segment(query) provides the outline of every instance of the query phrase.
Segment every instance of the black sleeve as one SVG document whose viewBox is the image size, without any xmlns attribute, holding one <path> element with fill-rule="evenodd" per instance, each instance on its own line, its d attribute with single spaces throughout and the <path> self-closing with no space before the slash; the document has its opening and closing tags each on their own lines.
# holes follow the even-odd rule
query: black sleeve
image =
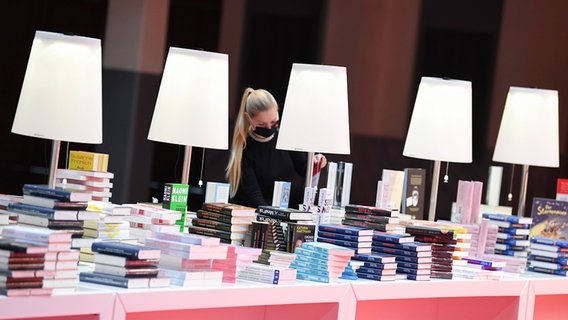
<svg viewBox="0 0 568 320">
<path fill-rule="evenodd" d="M 306 152 L 289 151 L 293 162 L 295 170 L 300 176 L 305 178 L 306 174 L 308 156 Z"/>
</svg>

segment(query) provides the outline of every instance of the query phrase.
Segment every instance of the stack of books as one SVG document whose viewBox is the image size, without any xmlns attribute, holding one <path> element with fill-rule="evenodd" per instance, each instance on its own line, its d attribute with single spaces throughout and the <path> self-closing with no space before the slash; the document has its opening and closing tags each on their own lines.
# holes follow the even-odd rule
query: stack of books
<svg viewBox="0 0 568 320">
<path fill-rule="evenodd" d="M 15 195 L 0 194 L 0 228 L 5 225 L 16 224 L 18 221 L 18 214 L 14 212 L 10 212 L 8 209 L 8 205 L 11 203 L 21 203 L 24 197 Z"/>
<path fill-rule="evenodd" d="M 370 254 L 372 247 L 373 230 L 371 229 L 346 225 L 340 225 L 322 224 L 318 226 L 317 241 L 329 243 L 355 250 L 355 254 Z"/>
<path fill-rule="evenodd" d="M 462 266 L 454 266 L 453 274 L 458 277 L 481 280 L 501 280 L 503 275 L 503 271 L 506 265 L 506 261 L 500 261 L 486 258 L 482 258 L 468 257 L 463 260 L 468 262 Z"/>
<path fill-rule="evenodd" d="M 490 225 L 497 226 L 498 231 L 496 235 L 497 238 L 494 251 L 493 253 L 501 255 L 511 256 L 526 259 L 528 256 L 530 241 L 528 240 L 530 232 L 530 228 L 532 223 L 532 218 L 507 215 L 503 214 L 489 213 L 483 213 L 482 217 L 489 220 Z"/>
<path fill-rule="evenodd" d="M 568 276 L 568 240 L 563 240 L 536 236 L 530 238 L 530 254 L 528 258 L 528 270 L 530 271 L 557 275 L 564 276 Z"/>
<path fill-rule="evenodd" d="M 239 272 L 252 263 L 257 260 L 262 250 L 259 248 L 254 248 L 239 246 L 227 245 L 228 250 L 226 259 L 217 259 L 213 260 L 211 269 L 214 271 L 218 271 L 223 273 L 222 282 L 227 283 L 235 283 Z"/>
<path fill-rule="evenodd" d="M 22 189 L 23 193 L 22 203 L 9 203 L 8 210 L 18 214 L 18 223 L 40 227 L 55 230 L 64 230 L 73 233 L 74 237 L 82 237 L 83 233 L 83 224 L 85 220 L 96 220 L 100 215 L 96 212 L 87 210 L 88 202 L 91 198 L 90 193 L 81 192 L 77 192 L 48 187 L 43 185 L 25 184 Z"/>
<path fill-rule="evenodd" d="M 74 292 L 77 284 L 78 261 L 79 252 L 71 249 L 71 233 L 17 225 L 15 226 L 7 226 L 2 229 L 2 238 L 0 242 L 0 293 L 9 296 L 48 295 L 55 293 Z"/>
<path fill-rule="evenodd" d="M 187 227 L 189 233 L 205 235 L 220 238 L 222 243 L 237 245 L 242 245 L 244 239 L 248 229 L 251 224 L 255 219 L 255 209 L 251 207 L 227 203 L 206 203 L 202 205 L 201 210 L 197 210 L 197 218 L 192 219 L 191 225 Z"/>
<path fill-rule="evenodd" d="M 66 169 L 57 169 L 56 180 L 56 187 L 68 190 L 81 191 L 90 193 L 92 196 L 92 200 L 108 202 L 112 196 L 112 188 L 113 184 L 111 180 L 114 178 L 114 174 L 106 171 L 97 171 Z"/>
<path fill-rule="evenodd" d="M 300 248 L 296 248 L 295 252 L 296 256 L 295 260 L 292 262 L 291 267 L 297 270 L 297 279 L 320 282 L 331 283 L 336 283 L 346 268 L 351 258 L 355 254 L 354 250 L 328 243 L 320 242 L 304 242 Z"/>
<path fill-rule="evenodd" d="M 137 238 L 140 242 L 144 242 L 146 238 L 151 236 L 156 232 L 179 233 L 179 226 L 175 222 L 181 218 L 182 213 L 178 211 L 162 208 L 161 206 L 149 204 L 138 203 L 136 204 L 126 204 L 124 205 L 130 208 L 130 215 L 124 217 L 123 219 L 129 222 L 130 226 L 129 232 L 131 237 Z"/>
<path fill-rule="evenodd" d="M 396 273 L 406 274 L 408 279 L 413 280 L 429 280 L 431 276 L 433 251 L 430 243 L 423 242 L 409 241 L 414 236 L 399 236 L 376 232 L 373 236 L 373 252 L 379 254 L 395 256 L 396 266 Z M 395 276 L 389 273 L 387 275 Z"/>
<path fill-rule="evenodd" d="M 243 280 L 263 283 L 270 284 L 293 284 L 296 282 L 297 270 L 292 268 L 288 268 L 259 264 L 255 263 L 251 263 L 246 266 L 243 270 L 239 271 L 237 277 L 239 280 Z"/>
<path fill-rule="evenodd" d="M 341 224 L 361 227 L 383 232 L 390 231 L 394 231 L 400 228 L 400 220 L 398 211 L 363 205 L 353 204 L 349 204 L 345 206 L 344 218 Z"/>
<path fill-rule="evenodd" d="M 218 259 L 223 260 L 227 258 L 228 250 L 228 246 L 220 245 L 220 238 L 183 233 L 174 233 L 156 232 L 155 236 L 146 238 L 145 245 L 162 251 L 160 262 L 161 274 L 171 278 L 171 284 L 179 286 L 220 286 L 222 282 L 223 272 L 212 269 L 212 262 Z"/>
<path fill-rule="evenodd" d="M 396 271 L 397 267 L 396 256 L 387 254 L 377 253 L 370 254 L 356 254 L 352 259 L 350 263 L 354 268 L 358 278 L 379 281 L 394 281 L 396 278 Z"/>
<path fill-rule="evenodd" d="M 251 228 L 252 232 L 252 242 L 254 248 L 259 248 L 263 251 L 255 262 L 268 265 L 272 252 L 285 252 L 287 247 L 285 232 L 281 223 L 277 222 L 269 222 L 253 221 Z"/>
<path fill-rule="evenodd" d="M 137 245 L 122 242 L 102 241 L 92 243 L 92 249 L 95 255 L 94 272 L 79 272 L 79 281 L 126 288 L 145 288 L 168 287 L 170 284 L 170 279 L 165 277 L 158 277 L 158 268 L 156 263 L 160 258 L 160 250 L 145 246 Z"/>
<path fill-rule="evenodd" d="M 296 256 L 294 253 L 284 252 L 272 251 L 271 253 L 270 251 L 270 256 L 268 259 L 268 264 L 272 266 L 279 267 L 289 268 L 291 264 L 294 260 Z"/>
</svg>

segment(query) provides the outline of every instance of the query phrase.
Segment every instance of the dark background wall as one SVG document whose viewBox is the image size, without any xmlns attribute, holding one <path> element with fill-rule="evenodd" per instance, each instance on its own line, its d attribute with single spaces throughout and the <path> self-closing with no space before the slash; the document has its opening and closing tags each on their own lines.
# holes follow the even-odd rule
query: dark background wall
<svg viewBox="0 0 568 320">
<path fill-rule="evenodd" d="M 242 90 L 248 86 L 268 89 L 283 106 L 291 64 L 295 62 L 340 65 L 348 67 L 351 138 L 351 154 L 347 156 L 327 155 L 329 160 L 354 162 L 351 199 L 353 203 L 373 204 L 382 169 L 428 168 L 429 187 L 431 162 L 402 157 L 405 136 L 420 76 L 448 77 L 473 81 L 474 162 L 470 164 L 449 164 L 450 183 L 440 185 L 438 201 L 438 218 L 449 218 L 450 203 L 454 200 L 459 179 L 486 181 L 494 144 L 508 86 L 514 85 L 558 89 L 560 94 L 561 168 L 531 168 L 528 193 L 528 206 L 533 196 L 554 197 L 556 178 L 568 176 L 566 161 L 566 104 L 563 97 L 568 87 L 568 23 L 558 12 L 565 12 L 568 7 L 563 1 L 459 0 L 402 1 L 398 0 L 358 1 L 324 0 L 310 1 L 294 0 L 172 0 L 163 2 L 168 8 L 163 53 L 171 46 L 229 53 L 230 59 L 230 126 L 234 119 Z M 59 32 L 70 31 L 80 35 L 104 39 L 108 36 L 108 14 L 113 0 L 11 0 L 0 3 L 0 26 L 6 31 L 0 58 L 0 151 L 0 193 L 20 194 L 23 183 L 45 183 L 51 142 L 12 134 L 10 130 L 35 30 Z M 113 201 L 119 203 L 149 200 L 151 196 L 160 198 L 163 183 L 180 180 L 183 147 L 147 141 L 146 137 L 159 85 L 161 73 L 141 70 L 123 70 L 106 67 L 103 71 L 104 144 L 95 146 L 71 144 L 70 148 L 111 153 L 110 170 L 116 174 Z M 203 181 L 223 181 L 228 152 L 193 148 L 190 184 L 195 187 L 202 173 Z M 516 207 L 516 202 L 510 203 L 506 201 L 512 169 L 505 164 L 501 204 Z M 196 208 L 202 199 L 198 188 L 194 188 L 189 207 Z M 517 192 L 521 173 L 517 167 L 512 191 Z M 140 1 L 141 6 L 153 0 Z"/>
</svg>

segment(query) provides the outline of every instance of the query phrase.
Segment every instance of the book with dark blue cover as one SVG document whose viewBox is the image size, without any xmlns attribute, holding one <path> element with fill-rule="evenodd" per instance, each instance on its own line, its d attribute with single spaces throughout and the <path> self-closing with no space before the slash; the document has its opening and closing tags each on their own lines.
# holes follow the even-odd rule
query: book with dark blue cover
<svg viewBox="0 0 568 320">
<path fill-rule="evenodd" d="M 261 205 L 256 209 L 256 213 L 268 216 L 287 221 L 295 221 L 299 220 L 310 221 L 312 220 L 312 212 L 306 211 L 290 208 L 282 208 L 275 206 L 267 206 Z"/>
<path fill-rule="evenodd" d="M 128 288 L 149 288 L 149 279 L 142 277 L 126 277 L 107 274 L 92 272 L 79 272 L 79 281 L 86 282 L 104 285 L 108 285 L 117 287 Z"/>
<path fill-rule="evenodd" d="M 8 210 L 19 214 L 23 214 L 36 216 L 43 217 L 54 220 L 77 220 L 78 210 L 59 210 L 53 209 L 32 205 L 20 203 L 9 203 L 8 206 Z"/>
<path fill-rule="evenodd" d="M 391 210 L 370 206 L 354 204 L 347 204 L 345 207 L 345 212 L 349 212 L 365 214 L 369 214 L 386 216 L 391 217 L 389 216 L 394 216 L 393 212 Z"/>
<path fill-rule="evenodd" d="M 561 248 L 568 248 L 568 240 L 558 239 L 554 239 L 538 236 L 534 236 L 530 238 L 530 242 L 535 243 L 548 245 L 555 246 Z"/>
<path fill-rule="evenodd" d="M 420 268 L 418 267 L 423 267 L 419 269 L 432 269 L 431 268 L 431 263 L 416 263 L 399 261 L 398 263 L 397 261 L 397 269 L 400 268 L 414 269 L 418 269 Z"/>
<path fill-rule="evenodd" d="M 530 254 L 528 257 L 528 260 L 533 260 L 546 262 L 555 263 L 561 265 L 568 265 L 568 258 L 558 257 L 557 258 L 551 257 L 542 256 L 534 254 Z"/>
<path fill-rule="evenodd" d="M 390 254 L 398 256 L 422 257 L 431 257 L 433 252 L 429 251 L 412 251 L 399 249 L 382 247 L 373 247 L 372 251 L 374 252 Z"/>
<path fill-rule="evenodd" d="M 522 217 L 510 215 L 495 213 L 483 213 L 483 218 L 491 220 L 508 222 L 516 224 L 521 224 L 530 225 L 532 222 L 532 218 L 526 217 Z"/>
<path fill-rule="evenodd" d="M 358 268 L 357 271 L 362 272 L 369 274 L 372 274 L 381 275 L 384 273 L 389 274 L 387 273 L 392 273 L 392 271 L 384 271 L 384 269 L 373 268 L 362 266 Z"/>
<path fill-rule="evenodd" d="M 384 247 L 413 251 L 432 251 L 432 245 L 428 243 L 413 242 L 407 243 L 395 243 L 387 242 L 373 241 L 372 244 L 373 247 Z"/>
<path fill-rule="evenodd" d="M 369 248 L 371 247 L 371 243 L 370 242 L 366 243 L 360 243 L 356 241 L 352 241 L 337 239 L 320 236 L 318 236 L 317 241 L 318 242 L 323 242 L 337 245 L 343 247 L 347 247 L 353 249 L 365 248 Z"/>
<path fill-rule="evenodd" d="M 364 262 L 363 266 L 368 268 L 381 269 L 385 269 L 385 263 L 380 263 L 365 261 L 367 262 Z M 392 264 L 390 263 L 386 263 L 388 264 L 386 265 Z M 396 263 L 392 263 L 393 264 L 395 264 Z"/>
<path fill-rule="evenodd" d="M 395 280 L 396 276 L 392 275 L 384 275 L 372 274 L 357 270 L 357 276 L 362 279 L 365 279 L 379 281 L 384 281 L 386 280 L 391 281 Z"/>
<path fill-rule="evenodd" d="M 374 253 L 370 254 L 355 254 L 352 259 L 357 260 L 375 263 L 391 263 L 396 262 L 396 256 L 387 254 L 377 253 Z"/>
<path fill-rule="evenodd" d="M 317 235 L 319 236 L 317 237 L 323 237 L 342 240 L 357 242 L 359 242 L 367 238 L 369 239 L 365 242 L 370 242 L 371 236 L 364 236 L 352 235 L 340 233 L 332 232 L 318 231 Z"/>
<path fill-rule="evenodd" d="M 132 244 L 124 242 L 113 242 L 99 241 L 93 243 L 91 248 L 93 252 L 98 252 L 113 255 L 121 256 L 133 259 L 159 259 L 161 251 L 157 249 L 146 246 Z"/>
<path fill-rule="evenodd" d="M 430 275 L 431 271 L 430 269 L 420 269 L 404 267 L 400 265 L 398 265 L 397 268 L 397 272 L 401 273 L 405 273 L 411 275 Z"/>
<path fill-rule="evenodd" d="M 364 228 L 355 226 L 340 225 L 336 224 L 322 224 L 318 226 L 318 231 L 332 232 L 336 233 L 340 233 L 350 235 L 362 236 L 373 235 L 373 229 Z"/>
<path fill-rule="evenodd" d="M 51 198 L 62 201 L 88 201 L 92 200 L 92 193 L 88 192 L 75 191 L 67 190 L 56 188 L 51 188 L 43 185 L 27 184 L 23 184 L 22 190 L 24 195 L 28 195 Z"/>
<path fill-rule="evenodd" d="M 544 273 L 549 274 L 564 276 L 567 276 L 568 274 L 568 270 L 562 269 L 551 269 L 539 267 L 532 266 L 528 265 L 527 270 L 534 272 Z"/>
<path fill-rule="evenodd" d="M 395 234 L 380 232 L 375 231 L 373 234 L 373 240 L 385 242 L 398 243 L 406 243 L 413 242 L 415 237 L 407 234 Z"/>
</svg>

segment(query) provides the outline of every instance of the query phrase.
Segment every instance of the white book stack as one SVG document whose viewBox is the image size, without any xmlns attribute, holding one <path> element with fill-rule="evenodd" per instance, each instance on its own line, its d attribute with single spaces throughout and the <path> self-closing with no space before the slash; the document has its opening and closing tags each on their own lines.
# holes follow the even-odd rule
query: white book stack
<svg viewBox="0 0 568 320">
<path fill-rule="evenodd" d="M 112 191 L 114 174 L 106 171 L 93 171 L 66 169 L 58 169 L 56 176 L 56 187 L 72 190 L 91 192 L 93 200 L 108 202 L 112 196 Z"/>
<path fill-rule="evenodd" d="M 151 237 L 155 232 L 178 233 L 180 228 L 176 223 L 177 220 L 181 219 L 182 213 L 178 211 L 163 208 L 155 205 L 147 204 L 126 204 L 124 205 L 130 208 L 130 215 L 124 217 L 124 220 L 128 221 L 130 225 L 130 237 L 138 238 L 141 243 L 148 237 Z"/>
<path fill-rule="evenodd" d="M 228 246 L 221 245 L 219 238 L 198 235 L 194 234 L 179 233 L 156 232 L 153 237 L 146 238 L 145 243 L 146 246 L 158 249 L 162 252 L 159 265 L 159 274 L 171 278 L 171 284 L 184 287 L 205 286 L 221 286 L 224 272 L 211 269 L 212 262 L 217 259 L 224 260 L 227 258 Z"/>
</svg>

